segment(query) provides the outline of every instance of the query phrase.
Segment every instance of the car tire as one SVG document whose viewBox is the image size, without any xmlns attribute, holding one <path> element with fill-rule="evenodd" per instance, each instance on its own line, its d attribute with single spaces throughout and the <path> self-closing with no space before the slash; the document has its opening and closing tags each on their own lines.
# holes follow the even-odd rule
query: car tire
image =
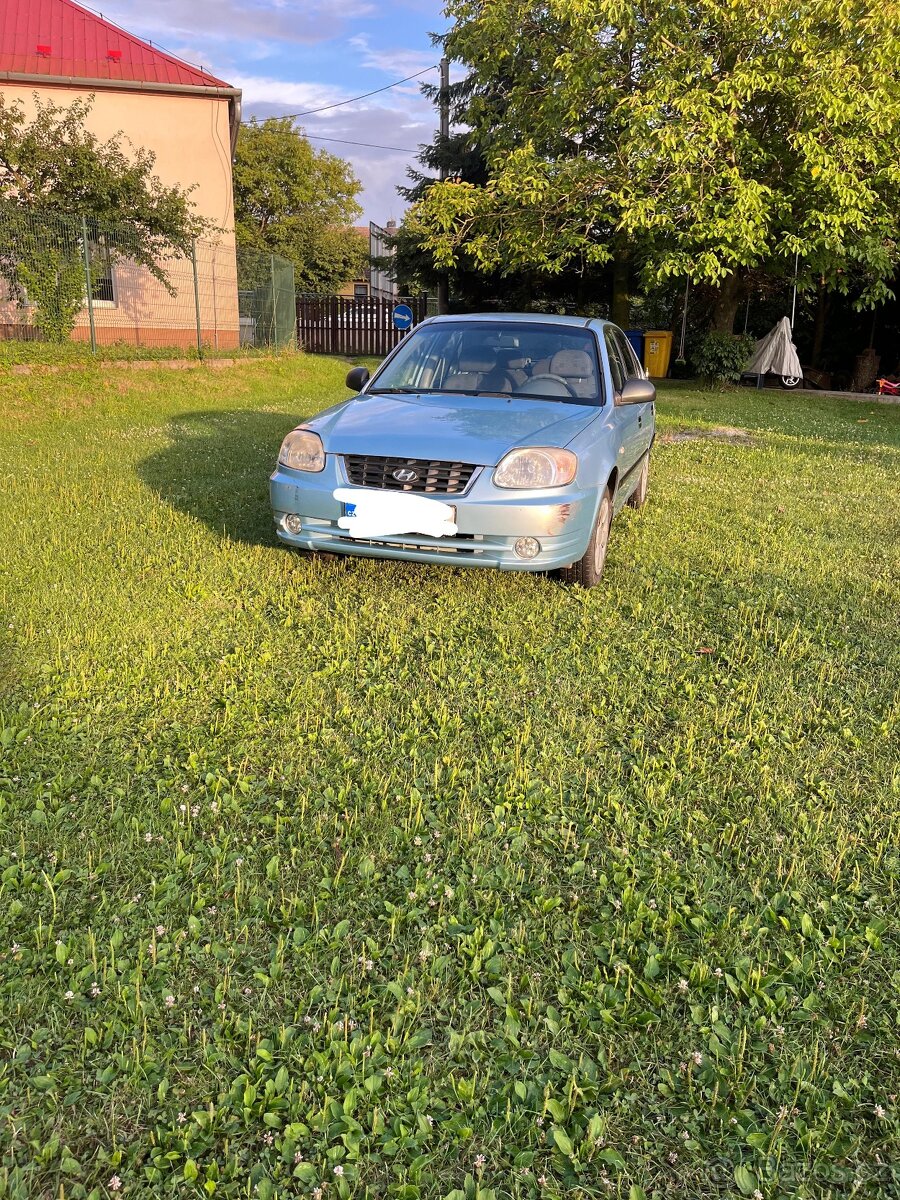
<svg viewBox="0 0 900 1200">
<path fill-rule="evenodd" d="M 649 486 L 649 471 L 650 455 L 649 452 L 644 456 L 638 476 L 637 484 L 628 499 L 626 504 L 635 509 L 639 509 L 645 504 L 647 497 Z"/>
<path fill-rule="evenodd" d="M 604 568 L 613 513 L 613 498 L 611 490 L 607 487 L 601 500 L 595 525 L 585 553 L 580 560 L 561 570 L 561 579 L 568 585 L 576 585 L 586 588 L 594 587 L 600 582 Z"/>
</svg>

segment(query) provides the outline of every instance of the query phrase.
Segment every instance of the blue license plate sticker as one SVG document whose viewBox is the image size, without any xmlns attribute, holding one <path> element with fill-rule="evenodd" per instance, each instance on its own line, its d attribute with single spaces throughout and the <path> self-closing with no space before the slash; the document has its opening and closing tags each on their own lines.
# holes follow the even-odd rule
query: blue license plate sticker
<svg viewBox="0 0 900 1200">
<path fill-rule="evenodd" d="M 346 503 L 344 507 L 344 516 L 356 516 L 356 507 L 357 507 L 355 503 Z"/>
</svg>

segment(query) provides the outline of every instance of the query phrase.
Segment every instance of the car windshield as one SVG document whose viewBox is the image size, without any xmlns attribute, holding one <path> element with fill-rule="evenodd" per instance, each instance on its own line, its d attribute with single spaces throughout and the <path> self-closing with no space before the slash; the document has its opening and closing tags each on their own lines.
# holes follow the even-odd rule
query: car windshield
<svg viewBox="0 0 900 1200">
<path fill-rule="evenodd" d="M 401 392 L 461 393 L 469 395 L 501 395 L 595 405 L 603 403 L 595 337 L 588 329 L 547 322 L 461 321 L 427 324 L 411 332 L 366 390 L 370 393 Z"/>
</svg>

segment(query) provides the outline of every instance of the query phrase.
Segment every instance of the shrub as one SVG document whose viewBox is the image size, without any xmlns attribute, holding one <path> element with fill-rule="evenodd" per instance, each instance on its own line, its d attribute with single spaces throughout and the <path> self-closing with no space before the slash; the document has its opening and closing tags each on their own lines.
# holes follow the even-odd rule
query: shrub
<svg viewBox="0 0 900 1200">
<path fill-rule="evenodd" d="M 746 335 L 737 335 L 720 332 L 710 332 L 703 336 L 695 347 L 692 356 L 697 375 L 708 385 L 721 387 L 724 383 L 737 383 L 754 345 L 754 339 Z"/>
</svg>

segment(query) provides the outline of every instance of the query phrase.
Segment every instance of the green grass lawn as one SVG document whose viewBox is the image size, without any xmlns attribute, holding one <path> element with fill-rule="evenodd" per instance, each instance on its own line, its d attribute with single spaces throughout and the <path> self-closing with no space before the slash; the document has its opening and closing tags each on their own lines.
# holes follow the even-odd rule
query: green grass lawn
<svg viewBox="0 0 900 1200">
<path fill-rule="evenodd" d="M 266 483 L 281 436 L 300 418 L 345 396 L 341 361 L 298 357 L 222 370 L 115 372 L 75 365 L 63 375 L 0 378 L 0 1197 L 343 1197 L 496 1200 L 509 1197 L 887 1197 L 900 1195 L 900 775 L 897 735 L 900 409 L 773 392 L 663 391 L 649 505 L 616 518 L 603 587 L 568 591 L 552 578 L 295 555 L 275 544 Z M 748 438 L 671 437 L 719 426 L 743 428 Z"/>
</svg>

